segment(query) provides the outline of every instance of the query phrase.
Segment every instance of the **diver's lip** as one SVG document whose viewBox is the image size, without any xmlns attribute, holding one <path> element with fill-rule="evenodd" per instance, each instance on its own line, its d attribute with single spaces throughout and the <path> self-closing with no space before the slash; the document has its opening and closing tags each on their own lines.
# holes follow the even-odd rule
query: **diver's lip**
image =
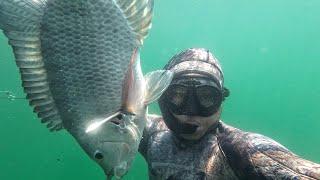
<svg viewBox="0 0 320 180">
<path fill-rule="evenodd" d="M 189 116 L 190 118 L 183 117 L 187 115 L 178 115 L 174 113 L 172 113 L 174 117 L 178 119 L 183 123 L 197 126 L 201 126 L 201 124 L 195 119 L 198 117 L 194 116 Z M 191 119 L 195 120 L 191 122 L 188 121 Z"/>
</svg>

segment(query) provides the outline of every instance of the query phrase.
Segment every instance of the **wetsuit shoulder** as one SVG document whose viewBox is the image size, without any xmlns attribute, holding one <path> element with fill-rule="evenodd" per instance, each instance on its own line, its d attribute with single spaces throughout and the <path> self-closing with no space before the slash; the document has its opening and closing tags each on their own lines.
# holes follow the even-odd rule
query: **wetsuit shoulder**
<svg viewBox="0 0 320 180">
<path fill-rule="evenodd" d="M 152 133 L 151 134 L 158 131 L 168 130 L 168 129 L 165 123 L 164 122 L 163 117 L 158 115 L 152 114 L 151 114 L 147 116 L 147 121 L 145 129 L 148 133 L 148 134 Z"/>
<path fill-rule="evenodd" d="M 168 129 L 163 120 L 162 116 L 151 114 L 147 116 L 147 120 L 145 128 L 143 132 L 142 140 L 141 141 L 139 145 L 139 152 L 143 155 L 145 159 L 147 158 L 146 156 L 149 140 L 151 136 L 155 133 L 168 130 Z"/>
<path fill-rule="evenodd" d="M 277 142 L 265 136 L 255 133 L 245 132 L 222 123 L 218 127 L 219 132 L 218 135 L 218 141 L 221 149 L 228 162 L 239 179 L 313 179 L 320 180 L 320 165 L 299 157 Z"/>
</svg>

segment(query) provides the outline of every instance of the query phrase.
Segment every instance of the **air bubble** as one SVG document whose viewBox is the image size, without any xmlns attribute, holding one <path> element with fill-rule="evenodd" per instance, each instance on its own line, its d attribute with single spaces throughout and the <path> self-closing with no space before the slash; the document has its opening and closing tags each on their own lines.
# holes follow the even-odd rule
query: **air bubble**
<svg viewBox="0 0 320 180">
<path fill-rule="evenodd" d="M 14 99 L 18 99 L 16 97 L 12 92 L 8 91 L 0 91 L 0 99 L 7 99 L 11 101 L 16 100 Z"/>
</svg>

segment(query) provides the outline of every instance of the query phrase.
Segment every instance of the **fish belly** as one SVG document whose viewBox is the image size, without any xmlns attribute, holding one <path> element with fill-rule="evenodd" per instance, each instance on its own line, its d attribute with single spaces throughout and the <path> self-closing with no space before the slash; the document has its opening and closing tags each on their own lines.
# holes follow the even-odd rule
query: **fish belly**
<svg viewBox="0 0 320 180">
<path fill-rule="evenodd" d="M 73 128 L 84 127 L 90 121 L 101 118 L 105 118 L 108 114 L 116 111 L 120 108 L 121 104 L 122 89 L 124 80 L 132 54 L 137 45 L 134 35 L 120 9 L 115 5 L 113 0 L 56 0 L 52 1 L 48 1 L 41 24 L 40 36 L 45 69 L 47 70 L 49 87 L 65 128 L 69 129 Z"/>
</svg>

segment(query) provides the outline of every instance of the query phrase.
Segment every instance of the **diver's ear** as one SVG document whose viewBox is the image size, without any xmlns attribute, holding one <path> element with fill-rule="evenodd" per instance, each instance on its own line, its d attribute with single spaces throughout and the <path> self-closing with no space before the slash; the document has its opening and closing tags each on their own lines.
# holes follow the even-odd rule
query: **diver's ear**
<svg viewBox="0 0 320 180">
<path fill-rule="evenodd" d="M 158 70 L 149 73 L 145 75 L 146 87 L 146 92 L 145 105 L 147 105 L 157 100 L 168 87 L 173 77 L 173 73 L 169 70 Z"/>
</svg>

